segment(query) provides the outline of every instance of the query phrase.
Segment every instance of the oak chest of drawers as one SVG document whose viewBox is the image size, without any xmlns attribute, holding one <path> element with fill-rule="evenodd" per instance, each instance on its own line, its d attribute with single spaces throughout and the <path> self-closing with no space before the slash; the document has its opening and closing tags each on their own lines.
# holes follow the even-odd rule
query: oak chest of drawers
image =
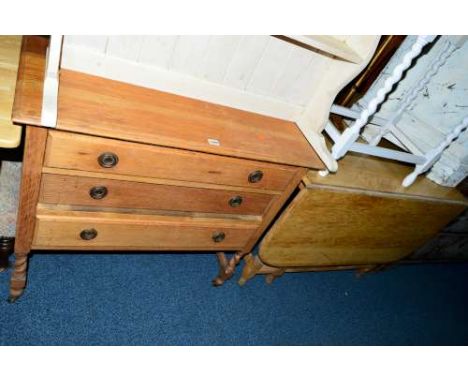
<svg viewBox="0 0 468 382">
<path fill-rule="evenodd" d="M 61 70 L 60 78 L 57 128 L 52 129 L 41 126 L 41 94 L 46 41 L 39 37 L 24 38 L 13 115 L 14 122 L 26 125 L 26 139 L 15 254 L 16 260 L 11 285 L 10 301 L 15 301 L 22 293 L 26 283 L 27 255 L 32 250 L 98 250 L 131 251 L 135 250 L 210 251 L 217 254 L 221 271 L 213 283 L 218 286 L 231 276 L 236 265 L 245 254 L 249 253 L 276 216 L 309 168 L 321 169 L 323 165 L 294 123 L 76 72 Z"/>
</svg>

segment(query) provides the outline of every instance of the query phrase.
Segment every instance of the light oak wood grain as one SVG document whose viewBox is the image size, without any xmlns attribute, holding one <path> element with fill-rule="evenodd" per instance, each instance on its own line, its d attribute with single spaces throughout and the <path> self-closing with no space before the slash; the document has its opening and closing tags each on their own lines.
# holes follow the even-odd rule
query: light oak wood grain
<svg viewBox="0 0 468 382">
<path fill-rule="evenodd" d="M 22 174 L 19 201 L 15 247 L 15 252 L 20 253 L 29 253 L 33 236 L 35 220 L 36 208 L 38 202 L 41 178 L 41 173 L 47 138 L 47 129 L 28 126 L 26 130 L 26 137 L 22 169 Z"/>
<path fill-rule="evenodd" d="M 21 138 L 22 128 L 12 124 L 11 119 L 19 62 L 21 47 L 21 36 L 0 36 L 0 148 L 14 148 L 18 146 Z"/>
<path fill-rule="evenodd" d="M 261 245 L 259 256 L 265 264 L 277 267 L 306 266 L 323 266 L 373 264 L 392 262 L 401 259 L 423 244 L 465 209 L 462 204 L 452 204 L 409 198 L 398 198 L 391 195 L 375 195 L 347 189 L 315 186 L 310 186 L 299 194 L 268 233 Z"/>
<path fill-rule="evenodd" d="M 198 212 L 188 212 L 172 210 L 155 210 L 124 208 L 102 207 L 98 209 L 89 206 L 62 204 L 54 204 L 38 203 L 37 208 L 40 210 L 47 210 L 49 214 L 54 212 L 60 214 L 60 211 L 71 212 L 89 212 L 110 213 L 115 217 L 117 213 L 131 218 L 131 215 L 138 215 L 147 216 L 156 215 L 161 219 L 166 216 L 170 218 L 178 217 L 180 219 L 184 220 L 196 218 L 200 221 L 202 219 L 206 219 L 209 221 L 231 220 L 234 225 L 240 223 L 242 227 L 244 222 L 250 222 L 257 226 L 261 224 L 262 220 L 262 216 L 252 215 L 241 215 L 214 213 Z"/>
<path fill-rule="evenodd" d="M 254 190 L 246 187 L 241 187 L 229 185 L 220 185 L 207 183 L 184 181 L 162 178 L 115 174 L 106 174 L 104 178 L 108 179 L 151 184 L 176 186 L 196 188 L 202 189 L 230 191 L 233 192 L 255 192 L 255 194 L 279 195 L 283 192 L 280 191 L 270 190 L 258 188 Z M 43 167 L 42 172 L 46 174 L 53 174 L 71 176 L 75 176 L 101 179 L 104 175 L 102 173 L 87 171 L 73 170 L 49 167 Z"/>
<path fill-rule="evenodd" d="M 412 167 L 396 162 L 368 156 L 351 153 L 338 162 L 340 167 L 338 172 L 324 177 L 320 175 L 317 171 L 309 171 L 304 181 L 308 184 L 312 184 L 352 188 L 364 190 L 371 192 L 382 192 L 395 194 L 402 197 L 411 196 L 435 200 L 445 201 L 449 203 L 463 203 L 467 206 L 467 199 L 456 189 L 438 185 L 424 177 L 419 177 L 411 187 L 406 188 L 401 185 L 402 179 L 412 171 Z"/>
<path fill-rule="evenodd" d="M 225 220 L 219 220 L 199 219 L 191 217 L 186 218 L 163 216 L 114 214 L 110 213 L 80 212 L 52 211 L 41 209 L 38 213 L 33 248 L 38 249 L 110 249 L 117 250 L 121 249 L 152 250 L 235 250 L 243 247 L 248 239 L 255 231 L 256 224 L 248 221 L 240 222 Z M 85 229 L 93 229 L 97 230 L 97 236 L 91 240 L 83 240 L 79 235 Z M 217 232 L 225 233 L 225 239 L 219 243 L 214 242 L 212 236 Z"/>
<path fill-rule="evenodd" d="M 244 187 L 277 190 L 285 189 L 294 176 L 296 169 L 290 166 L 276 165 L 219 156 L 127 142 L 56 131 L 51 131 L 46 153 L 45 166 L 52 167 L 99 172 L 105 174 L 121 174 L 182 180 L 207 183 L 231 185 Z M 116 154 L 119 159 L 118 164 L 112 168 L 102 168 L 96 159 L 104 152 L 111 152 Z M 260 169 L 264 174 L 262 180 L 256 183 L 249 183 L 249 174 Z"/>
<path fill-rule="evenodd" d="M 250 238 L 242 249 L 236 253 L 228 260 L 224 253 L 217 254 L 218 260 L 220 267 L 219 274 L 213 281 L 213 286 L 219 286 L 232 277 L 234 274 L 236 267 L 244 257 L 250 253 L 255 245 L 270 225 L 280 209 L 286 202 L 306 172 L 306 169 L 298 168 L 294 178 L 283 192 L 270 206 L 264 214 L 261 224 Z"/>
<path fill-rule="evenodd" d="M 17 123 L 32 125 L 40 125 L 42 105 L 44 75 L 45 73 L 46 51 L 48 44 L 48 39 L 44 37 L 32 36 L 24 36 L 22 44 L 20 61 L 18 71 L 18 76 L 16 86 L 15 98 L 13 106 L 12 116 L 12 120 Z"/>
<path fill-rule="evenodd" d="M 36 208 L 39 194 L 39 190 L 41 178 L 41 169 L 46 145 L 47 135 L 46 129 L 27 126 L 22 171 L 22 176 L 18 207 L 16 237 L 14 249 L 16 259 L 10 282 L 10 292 L 9 301 L 13 302 L 22 295 L 26 284 L 27 274 L 28 254 L 31 249 L 35 226 L 36 216 Z"/>
<path fill-rule="evenodd" d="M 324 166 L 295 123 L 184 97 L 62 69 L 60 79 L 58 129 L 148 143 L 231 156 L 320 169 Z M 209 144 L 210 140 L 218 141 L 219 145 Z"/>
<path fill-rule="evenodd" d="M 375 270 L 404 258 L 434 235 L 466 208 L 466 200 L 455 190 L 436 185 L 426 179 L 420 179 L 411 189 L 401 188 L 401 179 L 407 168 L 402 164 L 351 153 L 340 161 L 340 172 L 322 178 L 316 171 L 309 171 L 299 187 L 300 191 L 266 234 L 260 245 L 259 256 L 247 256 L 242 278 L 238 282 L 242 285 L 257 274 L 267 274 L 270 281 L 284 272 L 300 272 L 355 268 L 363 272 Z"/>
<path fill-rule="evenodd" d="M 254 228 L 259 226 L 261 221 L 257 216 L 231 215 L 196 213 L 186 213 L 174 211 L 167 211 L 159 213 L 145 212 L 134 210 L 132 214 L 124 213 L 117 211 L 111 211 L 107 212 L 103 211 L 96 213 L 96 211 L 84 211 L 76 210 L 65 205 L 52 206 L 40 203 L 37 204 L 37 215 L 43 215 L 72 218 L 83 218 L 92 219 L 96 218 L 109 220 L 118 219 L 131 223 L 148 222 L 155 221 L 175 225 L 199 225 L 208 227 L 212 227 L 222 225 L 224 220 L 228 222 L 230 226 L 238 228 Z"/>
<path fill-rule="evenodd" d="M 241 192 L 235 192 L 224 190 L 214 190 L 182 186 L 160 185 L 108 179 L 65 175 L 44 174 L 41 186 L 40 202 L 52 204 L 66 204 L 90 206 L 98 208 L 107 207 L 122 208 L 200 212 L 249 215 L 262 215 L 274 198 L 270 195 L 245 191 Z M 107 195 L 101 199 L 95 199 L 90 196 L 90 190 L 94 187 L 106 187 Z M 241 205 L 231 207 L 230 200 L 237 196 L 242 198 Z"/>
<path fill-rule="evenodd" d="M 263 218 L 261 227 L 258 228 L 256 233 L 250 239 L 247 245 L 244 247 L 243 254 L 246 254 L 252 251 L 253 248 L 260 238 L 266 231 L 270 226 L 273 221 L 277 216 L 280 209 L 284 206 L 291 195 L 298 186 L 301 181 L 307 170 L 302 168 L 298 168 L 293 179 L 292 179 L 287 187 L 281 195 L 271 204 L 269 209 L 265 213 Z"/>
<path fill-rule="evenodd" d="M 321 169 L 325 167 L 294 122 L 284 120 L 176 95 L 68 70 L 61 70 L 57 128 L 65 130 L 121 139 L 250 159 Z M 48 42 L 46 38 L 36 37 L 26 37 L 23 46 L 18 85 L 18 98 L 15 102 L 13 117 L 15 122 L 40 125 L 46 49 Z M 220 143 L 212 145 L 213 140 Z"/>
</svg>

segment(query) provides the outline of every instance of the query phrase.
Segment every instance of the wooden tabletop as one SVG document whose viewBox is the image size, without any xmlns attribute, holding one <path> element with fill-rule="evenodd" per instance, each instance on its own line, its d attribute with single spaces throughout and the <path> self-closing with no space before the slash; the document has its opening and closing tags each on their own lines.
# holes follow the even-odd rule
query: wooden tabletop
<svg viewBox="0 0 468 382">
<path fill-rule="evenodd" d="M 295 123 L 215 104 L 86 74 L 67 70 L 61 70 L 58 105 L 58 116 L 57 129 L 125 140 L 244 158 L 318 169 L 325 167 Z M 42 87 L 47 40 L 41 37 L 26 37 L 24 42 L 13 117 L 15 122 L 25 124 L 40 125 L 42 94 Z"/>
<path fill-rule="evenodd" d="M 19 61 L 21 44 L 21 36 L 0 36 L 0 147 L 7 148 L 12 148 L 17 147 L 20 143 L 22 130 L 20 126 L 13 125 L 11 119 Z"/>
<path fill-rule="evenodd" d="M 406 175 L 413 171 L 414 167 L 398 162 L 349 152 L 343 159 L 338 162 L 339 167 L 337 173 L 323 177 L 316 171 L 309 171 L 305 179 L 307 187 L 326 186 L 350 188 L 364 190 L 370 192 L 379 192 L 410 196 L 459 203 L 468 204 L 467 200 L 457 189 L 443 186 L 437 184 L 428 179 L 423 175 L 418 177 L 411 187 L 405 188 L 401 184 Z"/>
</svg>

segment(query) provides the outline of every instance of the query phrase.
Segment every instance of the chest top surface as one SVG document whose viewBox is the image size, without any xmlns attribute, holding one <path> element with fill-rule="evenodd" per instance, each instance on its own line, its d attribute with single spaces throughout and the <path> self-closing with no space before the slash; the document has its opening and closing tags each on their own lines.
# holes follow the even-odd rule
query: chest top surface
<svg viewBox="0 0 468 382">
<path fill-rule="evenodd" d="M 93 135 L 229 156 L 318 169 L 323 168 L 323 164 L 294 122 L 279 119 L 203 101 L 73 71 L 61 69 L 60 76 L 57 129 Z M 40 126 L 42 91 L 47 40 L 41 37 L 26 37 L 23 42 L 22 54 L 13 114 L 13 120 L 17 123 Z"/>
</svg>

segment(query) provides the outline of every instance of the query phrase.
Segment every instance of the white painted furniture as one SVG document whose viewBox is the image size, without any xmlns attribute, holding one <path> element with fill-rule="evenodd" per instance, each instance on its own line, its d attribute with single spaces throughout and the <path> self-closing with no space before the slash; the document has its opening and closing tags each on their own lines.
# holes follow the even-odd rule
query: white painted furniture
<svg viewBox="0 0 468 382">
<path fill-rule="evenodd" d="M 391 113 L 387 119 L 380 117 L 371 119 L 376 112 L 378 107 L 383 103 L 399 81 L 421 53 L 423 47 L 434 41 L 435 36 L 418 36 L 397 65 L 393 67 L 392 71 L 374 92 L 372 98 L 368 99 L 365 107 L 358 112 L 338 107 L 331 108 L 333 113 L 356 119 L 341 135 L 330 121 L 327 125 L 326 130 L 334 142 L 332 152 L 334 159 L 340 159 L 349 151 L 354 151 L 415 164 L 415 169 L 403 180 L 402 185 L 408 187 L 413 183 L 417 176 L 429 170 L 436 161 L 440 158 L 444 151 L 468 127 L 468 115 L 450 128 L 448 132 L 439 139 L 433 148 L 422 152 L 419 148 L 418 136 L 410 138 L 406 133 L 404 126 L 397 126 L 404 113 L 410 109 L 418 96 L 428 85 L 431 80 L 452 54 L 463 45 L 465 39 L 456 38 L 446 39 L 443 43 L 443 47 L 427 66 L 419 78 L 411 85 L 400 99 L 395 110 Z M 407 152 L 382 148 L 377 146 L 380 141 L 384 137 L 398 145 Z M 356 142 L 369 122 L 373 126 L 368 128 L 373 133 L 364 137 L 370 144 Z"/>
<path fill-rule="evenodd" d="M 64 36 L 60 65 L 64 68 L 147 87 L 296 122 L 310 143 L 330 170 L 335 171 L 337 166 L 326 146 L 322 133 L 327 122 L 330 108 L 337 93 L 364 68 L 371 58 L 379 40 L 378 36 L 309 36 L 178 36 Z M 52 101 L 46 105 L 46 125 L 53 127 L 56 110 Z M 53 69 L 50 75 L 51 90 L 45 99 L 52 99 L 55 93 L 55 75 Z M 57 56 L 52 61 L 49 53 L 49 67 L 57 70 Z"/>
<path fill-rule="evenodd" d="M 41 124 L 46 127 L 55 127 L 57 122 L 57 109 L 59 85 L 59 72 L 63 35 L 51 35 L 50 44 L 47 51 L 47 57 L 43 89 L 43 96 L 41 118 Z"/>
<path fill-rule="evenodd" d="M 406 95 L 413 92 L 416 83 L 420 82 L 424 77 L 429 78 L 422 91 L 418 92 L 412 103 L 401 115 L 396 124 L 395 134 L 405 141 L 410 147 L 411 152 L 418 155 L 423 155 L 436 148 L 467 115 L 468 83 L 468 77 L 466 73 L 468 66 L 468 44 L 462 44 L 466 36 L 453 36 L 443 35 L 438 38 L 430 49 L 426 49 L 424 54 L 417 59 L 416 65 L 407 72 L 405 76 L 376 113 L 375 117 L 388 119 L 395 114 Z M 466 129 L 442 154 L 432 167 L 427 171 L 426 176 L 433 181 L 444 186 L 454 187 L 468 175 L 468 133 Z M 417 36 L 408 36 L 368 92 L 352 109 L 358 110 L 372 98 L 404 54 L 410 49 Z M 367 125 L 362 133 L 363 139 L 371 141 L 378 132 L 378 128 L 372 125 Z M 402 144 L 391 134 L 386 134 L 385 139 L 403 148 Z"/>
</svg>

